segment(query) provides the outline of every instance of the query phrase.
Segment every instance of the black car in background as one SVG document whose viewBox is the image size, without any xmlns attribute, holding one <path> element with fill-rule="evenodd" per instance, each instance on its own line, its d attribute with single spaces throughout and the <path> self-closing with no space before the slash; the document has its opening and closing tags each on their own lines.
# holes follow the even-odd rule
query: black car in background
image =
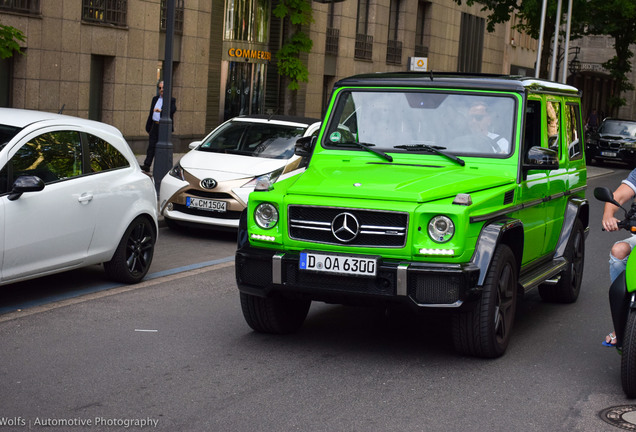
<svg viewBox="0 0 636 432">
<path fill-rule="evenodd" d="M 586 158 L 588 163 L 595 161 L 603 162 L 612 161 L 627 163 L 632 167 L 636 167 L 636 121 L 610 118 L 606 118 L 595 132 L 590 133 L 586 141 Z"/>
</svg>

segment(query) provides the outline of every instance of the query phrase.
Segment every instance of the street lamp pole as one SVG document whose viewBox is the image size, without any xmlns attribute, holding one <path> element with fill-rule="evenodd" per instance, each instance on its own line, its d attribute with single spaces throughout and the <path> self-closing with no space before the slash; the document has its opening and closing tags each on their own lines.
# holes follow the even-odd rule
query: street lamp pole
<svg viewBox="0 0 636 432">
<path fill-rule="evenodd" d="M 161 181 L 173 166 L 173 146 L 171 140 L 172 124 L 172 120 L 170 116 L 172 104 L 172 80 L 173 58 L 173 44 L 175 8 L 175 0 L 167 0 L 166 5 L 166 29 L 165 46 L 164 69 L 163 79 L 164 83 L 164 100 L 159 123 L 158 140 L 156 147 L 156 152 L 153 173 L 156 191 L 159 193 Z"/>
<path fill-rule="evenodd" d="M 558 46 L 559 36 L 559 30 L 561 18 L 562 0 L 558 0 L 557 10 L 555 22 L 555 28 L 553 40 L 552 58 L 551 62 L 550 75 L 550 80 L 555 82 L 556 78 L 556 63 Z"/>
<path fill-rule="evenodd" d="M 560 82 L 562 83 L 566 83 L 567 75 L 568 68 L 566 68 L 567 58 L 567 53 L 569 53 L 569 47 L 571 27 L 571 20 L 572 14 L 573 0 L 569 0 L 568 6 L 567 21 L 567 26 L 566 33 L 564 50 L 565 56 L 565 61 L 563 66 L 561 79 Z"/>
</svg>

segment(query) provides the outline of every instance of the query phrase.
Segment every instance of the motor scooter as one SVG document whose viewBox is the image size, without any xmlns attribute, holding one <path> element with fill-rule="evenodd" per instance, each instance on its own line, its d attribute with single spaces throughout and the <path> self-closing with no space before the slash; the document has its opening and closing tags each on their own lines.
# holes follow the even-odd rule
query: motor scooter
<svg viewBox="0 0 636 432">
<path fill-rule="evenodd" d="M 610 286 L 609 295 L 611 313 L 616 337 L 616 347 L 621 355 L 621 381 L 624 392 L 628 398 L 636 398 L 636 253 L 631 253 L 628 258 L 626 270 L 619 275 Z M 618 227 L 636 234 L 636 202 L 632 203 L 631 208 L 627 210 L 614 200 L 609 188 L 599 187 L 594 190 L 594 197 L 600 201 L 611 203 L 623 209 L 625 216 L 623 220 L 618 223 Z"/>
</svg>

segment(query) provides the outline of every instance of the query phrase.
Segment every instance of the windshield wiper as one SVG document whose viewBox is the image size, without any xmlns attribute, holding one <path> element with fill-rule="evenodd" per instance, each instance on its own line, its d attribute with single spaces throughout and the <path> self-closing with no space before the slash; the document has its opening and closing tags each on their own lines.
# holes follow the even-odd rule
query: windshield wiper
<svg viewBox="0 0 636 432">
<path fill-rule="evenodd" d="M 423 150 L 435 153 L 443 156 L 456 162 L 463 167 L 465 165 L 465 161 L 456 156 L 446 152 L 442 151 L 446 147 L 433 146 L 425 144 L 414 144 L 412 145 L 403 145 L 393 146 L 396 148 L 403 149 L 409 151 L 414 151 Z"/>
<path fill-rule="evenodd" d="M 354 145 L 371 152 L 376 154 L 382 157 L 387 160 L 387 161 L 392 162 L 393 160 L 392 156 L 389 155 L 382 151 L 375 149 L 371 148 L 376 144 L 357 142 L 352 142 L 354 141 L 350 142 L 339 143 L 336 145 Z"/>
</svg>

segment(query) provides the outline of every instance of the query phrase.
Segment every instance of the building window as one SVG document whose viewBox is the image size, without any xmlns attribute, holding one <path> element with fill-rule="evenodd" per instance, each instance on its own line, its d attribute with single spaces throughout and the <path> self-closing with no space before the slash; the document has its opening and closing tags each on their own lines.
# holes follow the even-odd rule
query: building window
<svg viewBox="0 0 636 432">
<path fill-rule="evenodd" d="M 339 41 L 339 29 L 335 28 L 327 28 L 325 54 L 337 56 L 338 55 Z"/>
<path fill-rule="evenodd" d="M 460 32 L 458 63 L 457 72 L 463 72 L 480 73 L 481 69 L 483 50 L 485 26 L 485 19 L 472 15 L 466 13 L 462 13 Z"/>
<path fill-rule="evenodd" d="M 400 8 L 400 0 L 391 0 L 390 3 L 388 33 L 387 48 L 386 63 L 398 65 L 401 64 L 402 52 L 402 42 L 398 39 Z"/>
<path fill-rule="evenodd" d="M 83 21 L 105 24 L 110 24 L 118 26 L 126 26 L 127 4 L 127 0 L 82 0 L 82 7 L 83 5 L 82 16 Z"/>
<path fill-rule="evenodd" d="M 6 10 L 14 12 L 24 13 L 31 14 L 40 14 L 40 0 L 0 0 L 0 10 Z"/>
<path fill-rule="evenodd" d="M 370 0 L 358 0 L 358 8 L 356 30 L 356 38 L 354 56 L 357 59 L 368 60 L 372 60 L 373 36 L 368 35 L 369 18 Z"/>
<path fill-rule="evenodd" d="M 415 42 L 415 48 L 414 53 L 415 57 L 428 57 L 428 50 L 430 39 L 430 33 L 428 33 L 426 29 L 430 29 L 430 25 L 427 21 L 427 18 L 430 22 L 430 13 L 431 3 L 428 1 L 419 1 L 418 4 L 416 23 Z"/>
<path fill-rule="evenodd" d="M 267 43 L 269 34 L 270 2 L 257 0 L 225 0 L 225 24 L 224 39 L 228 40 Z"/>
<path fill-rule="evenodd" d="M 175 0 L 174 32 L 177 34 L 183 34 L 184 16 L 184 0 Z M 167 15 L 167 0 L 161 0 L 161 30 L 165 32 L 166 31 Z"/>
<path fill-rule="evenodd" d="M 339 40 L 339 29 L 334 25 L 335 11 L 335 2 L 330 2 L 329 7 L 327 27 L 326 34 L 326 39 L 325 54 L 329 55 L 338 56 Z"/>
<path fill-rule="evenodd" d="M 400 65 L 402 57 L 402 42 L 397 40 L 387 40 L 387 50 L 386 63 L 389 64 Z"/>
</svg>

